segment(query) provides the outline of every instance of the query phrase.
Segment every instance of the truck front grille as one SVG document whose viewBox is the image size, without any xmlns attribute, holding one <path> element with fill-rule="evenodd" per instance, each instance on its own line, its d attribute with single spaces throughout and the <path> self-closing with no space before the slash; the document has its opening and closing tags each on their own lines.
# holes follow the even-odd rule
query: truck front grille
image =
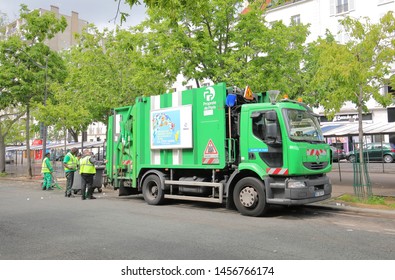
<svg viewBox="0 0 395 280">
<path fill-rule="evenodd" d="M 327 162 L 322 162 L 318 163 L 312 162 L 304 162 L 303 165 L 307 168 L 313 170 L 320 170 L 326 168 L 328 164 Z"/>
</svg>

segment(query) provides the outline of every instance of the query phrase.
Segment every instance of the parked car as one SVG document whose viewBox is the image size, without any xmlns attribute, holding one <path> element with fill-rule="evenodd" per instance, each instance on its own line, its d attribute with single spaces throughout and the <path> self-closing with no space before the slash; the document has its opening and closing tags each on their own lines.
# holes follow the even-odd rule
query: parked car
<svg viewBox="0 0 395 280">
<path fill-rule="evenodd" d="M 337 162 L 343 159 L 346 159 L 346 153 L 342 149 L 332 146 L 330 146 L 331 150 L 332 150 L 333 162 Z"/>
<path fill-rule="evenodd" d="M 363 153 L 365 158 L 365 160 L 372 161 L 383 161 L 386 163 L 390 163 L 394 161 L 395 157 L 395 148 L 389 143 L 370 143 L 365 145 L 363 149 Z M 351 151 L 348 155 L 347 159 L 351 162 L 355 162 L 356 158 L 360 157 L 359 156 L 359 150 L 354 150 L 356 151 Z"/>
<path fill-rule="evenodd" d="M 14 155 L 12 153 L 8 153 L 8 151 L 5 156 L 5 163 L 8 164 L 13 164 L 14 162 Z"/>
</svg>

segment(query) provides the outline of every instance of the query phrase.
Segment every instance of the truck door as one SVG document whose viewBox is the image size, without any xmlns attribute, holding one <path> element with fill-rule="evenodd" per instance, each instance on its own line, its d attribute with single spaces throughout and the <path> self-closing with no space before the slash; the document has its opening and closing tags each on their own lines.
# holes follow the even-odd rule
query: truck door
<svg viewBox="0 0 395 280">
<path fill-rule="evenodd" d="M 251 113 L 250 120 L 250 130 L 253 136 L 254 137 L 250 137 L 249 150 L 248 156 L 249 160 L 256 161 L 262 166 L 262 161 L 268 168 L 283 167 L 283 153 L 281 132 L 277 117 L 277 113 L 273 110 L 266 110 L 264 111 L 256 111 Z"/>
</svg>

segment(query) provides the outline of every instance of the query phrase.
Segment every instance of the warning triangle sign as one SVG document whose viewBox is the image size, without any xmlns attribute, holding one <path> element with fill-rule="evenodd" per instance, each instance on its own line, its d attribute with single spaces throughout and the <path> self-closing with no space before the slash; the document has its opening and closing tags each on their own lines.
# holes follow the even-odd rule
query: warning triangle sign
<svg viewBox="0 0 395 280">
<path fill-rule="evenodd" d="M 254 98 L 253 93 L 250 87 L 248 86 L 246 86 L 244 94 L 244 98 L 248 100 L 253 100 Z"/>
<path fill-rule="evenodd" d="M 204 152 L 204 155 L 218 155 L 218 152 L 212 140 L 210 139 L 208 143 Z"/>
</svg>

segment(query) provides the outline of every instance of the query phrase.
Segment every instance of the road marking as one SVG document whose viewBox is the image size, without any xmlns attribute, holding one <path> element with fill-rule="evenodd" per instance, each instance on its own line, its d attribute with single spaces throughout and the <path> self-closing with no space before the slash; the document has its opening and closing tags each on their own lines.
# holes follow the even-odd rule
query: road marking
<svg viewBox="0 0 395 280">
<path fill-rule="evenodd" d="M 335 222 L 334 222 L 332 223 L 337 225 L 351 227 L 356 227 L 356 225 L 354 224 L 343 223 Z"/>
</svg>

